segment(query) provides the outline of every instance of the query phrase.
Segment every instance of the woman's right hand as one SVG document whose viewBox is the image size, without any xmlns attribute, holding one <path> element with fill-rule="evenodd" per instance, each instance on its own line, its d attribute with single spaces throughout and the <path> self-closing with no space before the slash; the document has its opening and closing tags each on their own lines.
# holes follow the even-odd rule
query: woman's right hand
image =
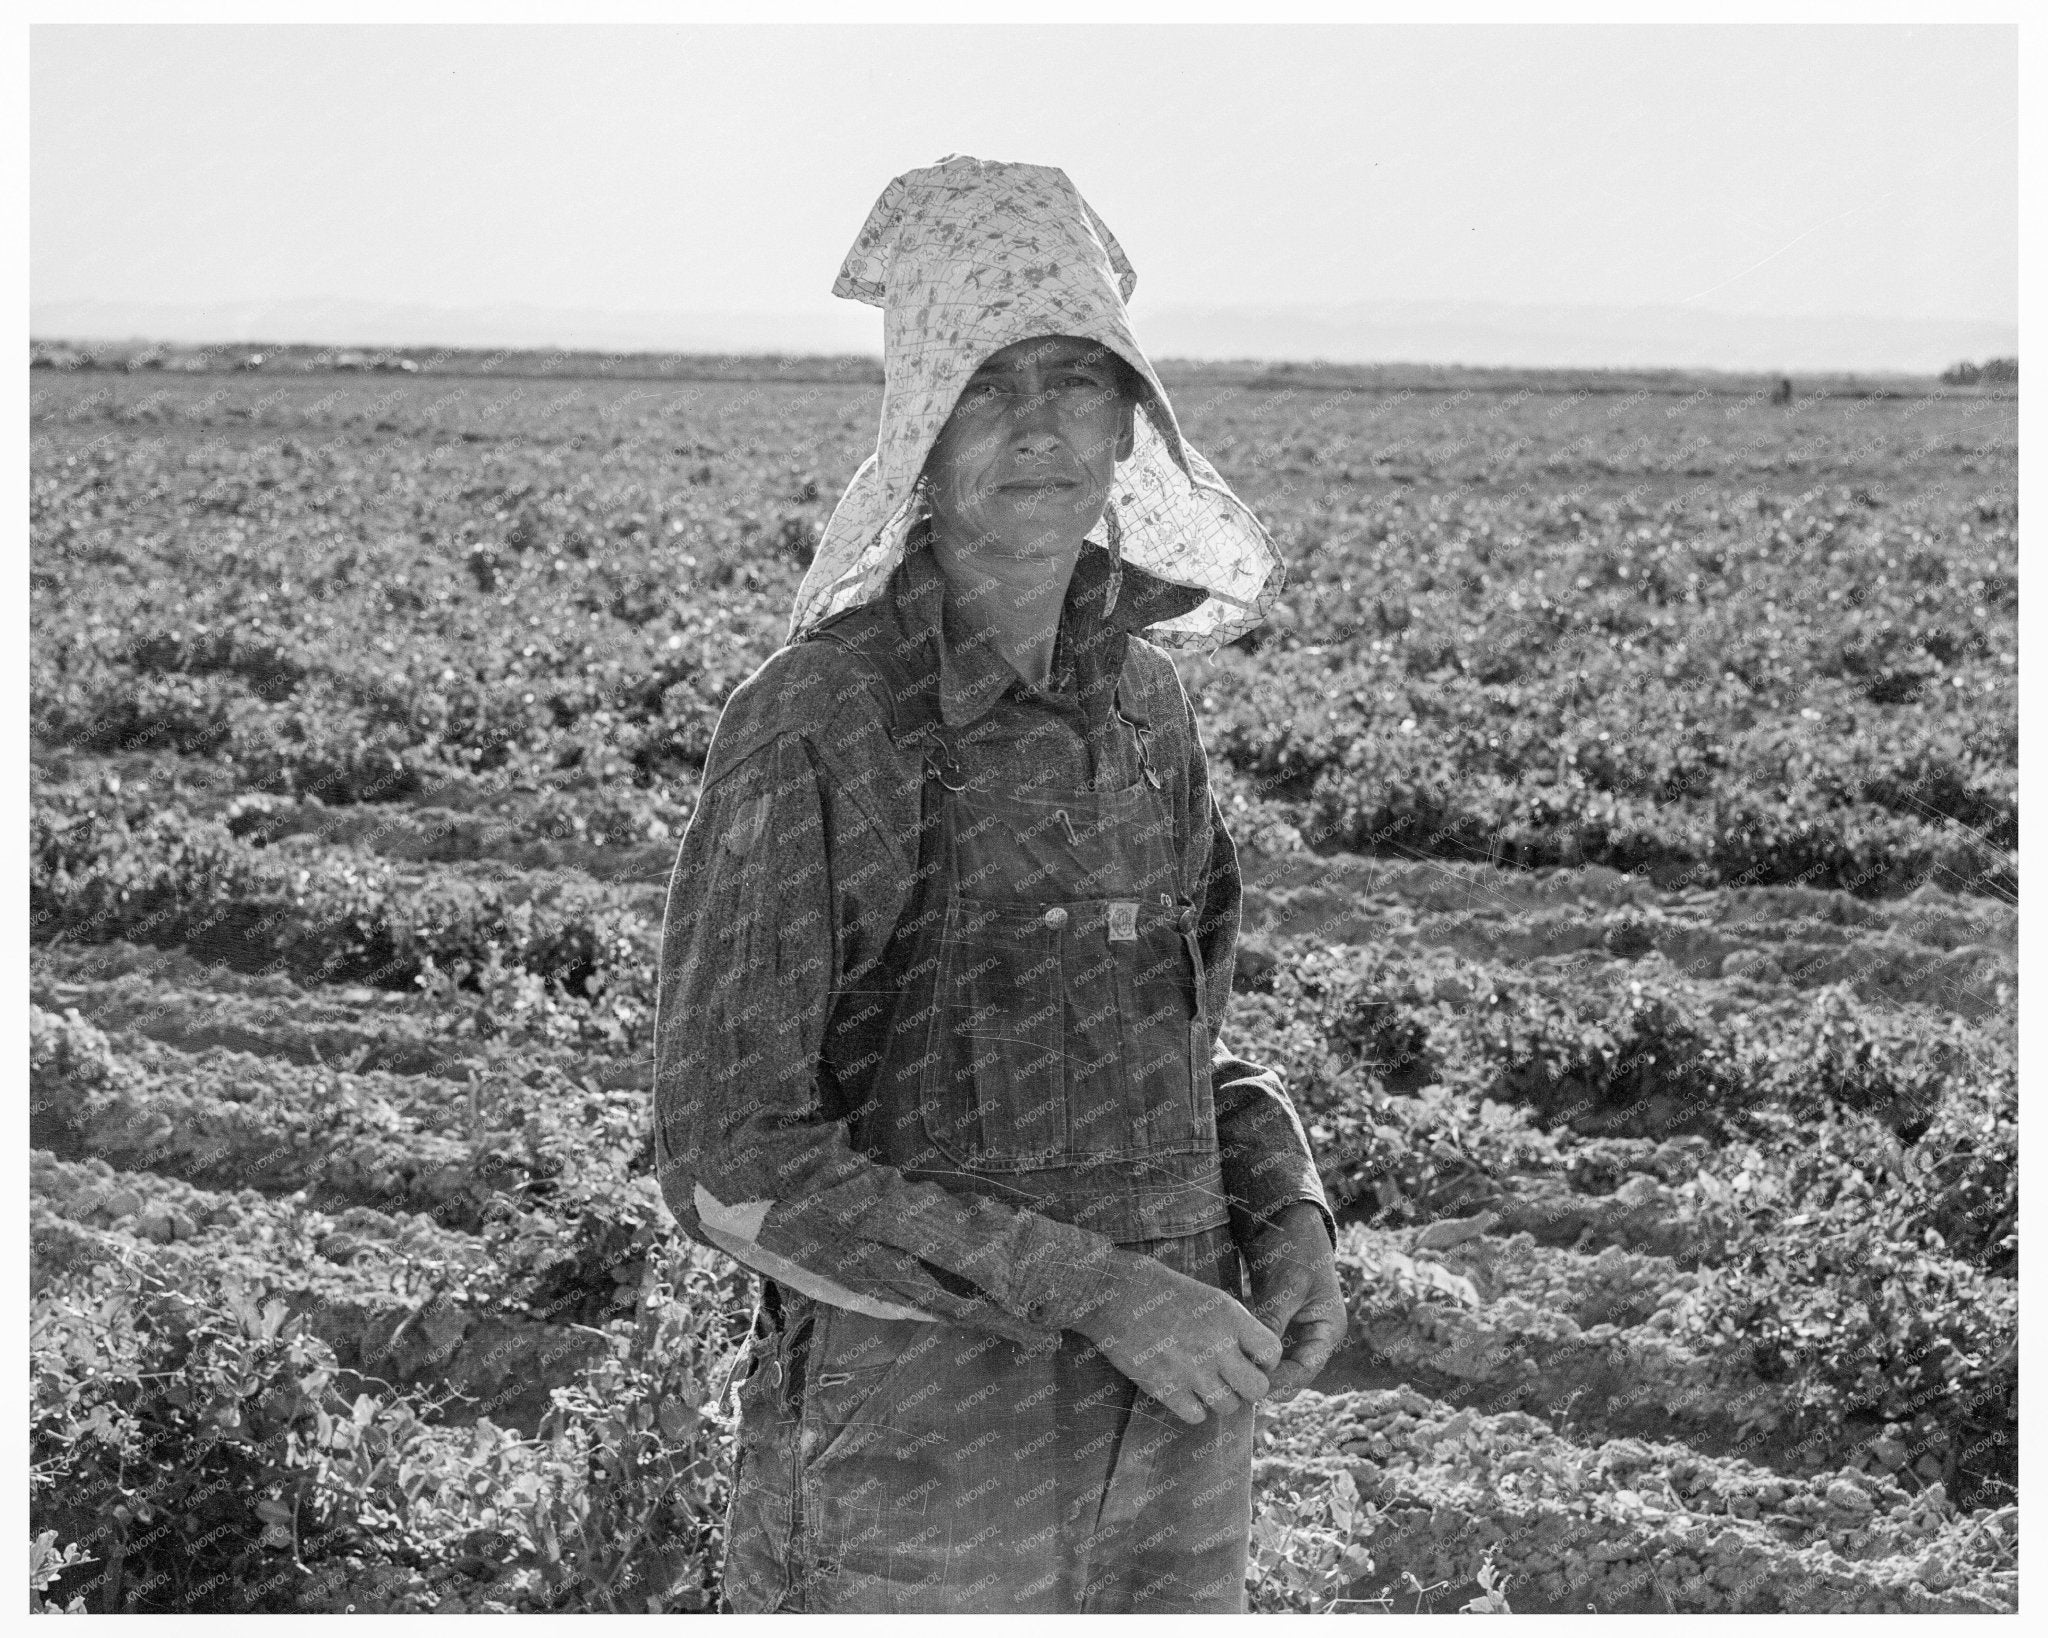
<svg viewBox="0 0 2048 1638">
<path fill-rule="evenodd" d="M 1179 1273 L 1149 1255 L 1119 1252 L 1104 1294 L 1072 1327 L 1090 1339 L 1119 1371 L 1188 1424 L 1199 1424 L 1210 1411 L 1227 1412 L 1265 1397 L 1284 1350 L 1281 1341 L 1230 1294 Z"/>
</svg>

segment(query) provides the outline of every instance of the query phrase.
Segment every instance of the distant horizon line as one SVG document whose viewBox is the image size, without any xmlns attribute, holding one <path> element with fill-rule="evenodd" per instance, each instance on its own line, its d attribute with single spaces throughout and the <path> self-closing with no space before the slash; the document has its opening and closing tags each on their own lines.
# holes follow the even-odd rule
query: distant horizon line
<svg viewBox="0 0 2048 1638">
<path fill-rule="evenodd" d="M 1178 305 L 1133 313 L 1148 355 L 1189 360 L 1459 366 L 1486 369 L 1577 369 L 1934 375 L 1956 363 L 2017 355 L 2017 323 L 1977 319 L 1932 319 L 1864 313 L 1817 315 L 1746 313 L 1675 305 L 1402 300 L 1327 303 Z M 30 303 L 31 336 L 72 343 L 154 342 L 166 345 L 388 347 L 635 352 L 667 354 L 881 358 L 880 321 L 873 309 L 611 310 L 500 303 L 462 307 L 335 296 L 200 302 L 129 302 L 98 298 Z"/>
<path fill-rule="evenodd" d="M 879 355 L 853 353 L 646 349 L 280 342 L 272 340 L 170 341 L 149 337 L 94 338 L 31 336 L 31 368 L 263 377 L 316 373 L 408 372 L 422 379 L 754 381 L 882 386 L 883 362 Z M 1722 369 L 1683 365 L 1549 366 L 1390 359 L 1369 361 L 1159 356 L 1152 361 L 1168 383 L 1316 391 L 1497 392 L 1515 389 L 1540 392 L 1758 393 L 1787 381 L 1799 396 L 1892 396 L 1901 388 L 2014 398 L 2014 381 L 1947 383 L 1940 372 L 1875 369 Z M 467 354 L 486 358 L 486 368 L 467 368 Z M 80 354 L 74 361 L 51 356 L 63 350 Z"/>
</svg>

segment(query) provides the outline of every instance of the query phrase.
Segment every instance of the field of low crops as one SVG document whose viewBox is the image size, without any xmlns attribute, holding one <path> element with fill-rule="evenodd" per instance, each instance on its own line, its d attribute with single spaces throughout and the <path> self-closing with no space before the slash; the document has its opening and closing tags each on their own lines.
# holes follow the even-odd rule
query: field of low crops
<svg viewBox="0 0 2048 1638">
<path fill-rule="evenodd" d="M 1180 660 L 1248 877 L 1231 1042 L 1284 1069 L 1340 1213 L 1352 1338 L 1314 1391 L 1260 1415 L 1254 1609 L 1999 1611 L 2017 1608 L 2017 401 L 1980 392 L 1825 396 L 1597 379 L 1419 385 L 1186 370 L 1169 378 L 1187 432 L 1274 530 L 1291 582 L 1274 619 L 1233 648 Z M 692 1610 L 714 1608 L 732 1421 L 723 1383 L 753 1302 L 746 1275 L 675 1233 L 651 1176 L 651 1022 L 663 892 L 721 702 L 782 640 L 792 593 L 830 504 L 872 440 L 880 387 L 864 378 L 662 380 L 276 369 L 232 374 L 40 370 L 31 379 L 32 1600 L 95 1610 Z"/>
</svg>

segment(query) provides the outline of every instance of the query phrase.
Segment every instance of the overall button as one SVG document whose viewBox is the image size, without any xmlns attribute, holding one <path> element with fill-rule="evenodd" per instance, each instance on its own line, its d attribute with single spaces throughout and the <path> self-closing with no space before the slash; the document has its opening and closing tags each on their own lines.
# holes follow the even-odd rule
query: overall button
<svg viewBox="0 0 2048 1638">
<path fill-rule="evenodd" d="M 1178 928 L 1184 933 L 1190 933 L 1195 930 L 1198 918 L 1197 908 L 1193 906 L 1183 908 L 1177 920 Z"/>
<path fill-rule="evenodd" d="M 1064 907 L 1055 905 L 1045 911 L 1042 919 L 1047 926 L 1057 929 L 1064 926 L 1068 919 L 1068 912 Z"/>
</svg>

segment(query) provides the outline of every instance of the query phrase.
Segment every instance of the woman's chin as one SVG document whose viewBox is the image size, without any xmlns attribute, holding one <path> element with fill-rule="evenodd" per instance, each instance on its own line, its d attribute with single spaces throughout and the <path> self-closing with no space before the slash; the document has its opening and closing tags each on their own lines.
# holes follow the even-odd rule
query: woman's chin
<svg viewBox="0 0 2048 1638">
<path fill-rule="evenodd" d="M 966 529 L 940 527 L 942 535 L 972 556 L 988 555 L 1008 558 L 1056 560 L 1077 555 L 1088 532 L 1100 518 L 1100 508 L 1087 515 L 1078 508 L 1063 508 L 1056 514 L 1042 507 L 1020 516 L 1012 509 L 990 509 Z"/>
</svg>

